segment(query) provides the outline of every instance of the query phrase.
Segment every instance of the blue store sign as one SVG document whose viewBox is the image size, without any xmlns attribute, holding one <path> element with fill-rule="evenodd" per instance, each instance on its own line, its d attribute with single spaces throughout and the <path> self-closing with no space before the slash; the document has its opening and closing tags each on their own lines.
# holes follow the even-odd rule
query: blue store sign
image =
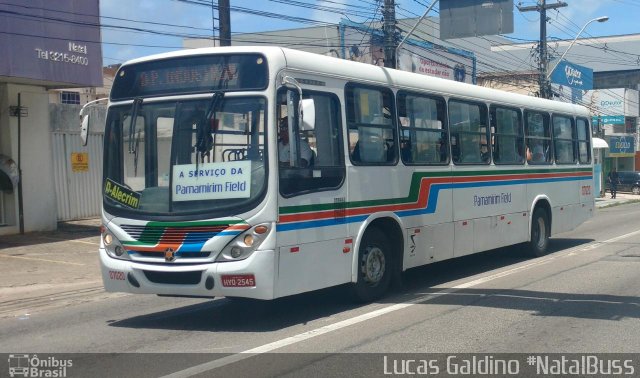
<svg viewBox="0 0 640 378">
<path fill-rule="evenodd" d="M 577 89 L 586 90 L 591 90 L 593 87 L 593 70 L 579 65 L 567 62 L 563 60 L 557 66 L 554 70 L 550 78 L 552 83 Z"/>
<path fill-rule="evenodd" d="M 592 117 L 592 122 L 594 123 L 598 123 L 602 125 L 614 125 L 625 124 L 625 116 L 601 116 L 599 117 Z"/>
<path fill-rule="evenodd" d="M 631 157 L 635 156 L 635 141 L 633 136 L 611 136 L 609 142 L 609 157 Z"/>
</svg>

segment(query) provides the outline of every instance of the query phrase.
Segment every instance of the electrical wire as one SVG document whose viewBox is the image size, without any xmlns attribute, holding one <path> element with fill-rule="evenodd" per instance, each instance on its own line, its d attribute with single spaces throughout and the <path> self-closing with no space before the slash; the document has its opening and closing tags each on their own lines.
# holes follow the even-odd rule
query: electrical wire
<svg viewBox="0 0 640 378">
<path fill-rule="evenodd" d="M 374 2 L 359 0 L 360 3 L 366 4 L 374 7 L 372 12 L 363 12 L 371 9 L 366 7 L 350 4 L 345 4 L 329 1 L 324 2 L 342 5 L 346 5 L 346 9 L 330 6 L 324 6 L 298 1 L 286 2 L 287 4 L 310 9 L 346 15 L 355 13 L 359 16 L 368 15 L 372 21 L 376 18 L 381 0 Z M 482 54 L 475 54 L 478 67 L 483 66 L 509 74 L 514 62 L 520 65 L 524 64 L 527 68 L 532 68 L 532 64 L 517 57 L 509 52 L 505 51 L 513 60 L 497 59 L 493 56 Z M 145 33 L 184 38 L 194 38 L 211 39 L 210 35 L 165 32 L 151 29 L 107 24 L 102 24 L 104 28 L 137 33 Z M 233 11 L 252 14 L 264 17 L 275 18 L 296 22 L 334 26 L 334 25 L 311 19 L 299 17 L 283 16 L 278 14 L 239 7 L 231 7 Z M 31 15 L 18 12 L 4 11 L 17 17 L 28 19 L 43 19 L 50 22 L 61 22 L 94 27 L 101 24 L 52 17 Z M 293 42 L 286 44 L 290 47 L 327 47 L 329 39 L 295 36 L 286 36 L 290 38 L 301 38 L 298 43 Z M 119 21 L 130 21 L 159 26 L 165 26 L 195 30 L 210 31 L 210 29 L 181 25 L 102 16 L 103 19 L 111 19 Z M 155 48 L 181 48 L 181 46 L 154 45 L 122 43 L 104 41 L 105 44 Z M 0 4 L 28 9 L 41 9 L 64 14 L 83 15 L 80 13 L 59 11 L 55 9 L 32 7 L 4 2 Z M 461 60 L 456 60 L 435 51 L 429 51 L 434 55 L 458 64 L 462 64 L 469 69 L 473 69 L 468 62 Z M 207 3 L 202 0 L 172 0 L 190 4 L 212 7 L 212 3 Z M 423 33 L 435 40 L 439 40 L 447 44 L 465 50 L 463 46 L 458 44 L 444 41 L 420 29 L 417 33 Z M 9 34 L 48 38 L 53 39 L 63 39 L 50 36 L 29 35 L 24 33 L 4 33 Z M 371 48 L 371 44 L 362 44 L 367 34 L 363 34 L 359 45 Z M 495 42 L 483 37 L 492 47 L 501 48 Z M 477 74 L 482 75 L 492 72 L 478 69 Z M 261 41 L 257 44 L 271 44 L 278 41 Z M 256 35 L 268 36 L 268 33 L 250 33 Z M 96 41 L 84 41 L 80 40 L 77 42 L 100 43 Z M 478 44 L 468 41 L 464 41 L 480 48 Z M 286 3 L 281 0 L 269 0 L 273 2 Z M 234 39 L 243 40 L 238 33 Z M 434 57 L 429 57 L 418 54 L 422 58 L 431 59 Z M 409 26 L 404 20 L 400 20 L 401 24 Z M 282 35 L 273 35 L 274 38 L 282 38 Z M 491 60 L 494 64 L 487 63 L 484 59 Z M 370 22 L 368 32 L 374 23 Z M 423 36 L 421 40 L 429 42 Z M 418 4 L 425 5 L 418 1 L 414 0 Z M 405 9 L 405 12 L 416 14 Z M 500 61 L 500 66 L 494 63 Z M 106 58 L 112 60 L 117 60 L 113 58 Z M 315 42 L 325 42 L 322 44 Z"/>
</svg>

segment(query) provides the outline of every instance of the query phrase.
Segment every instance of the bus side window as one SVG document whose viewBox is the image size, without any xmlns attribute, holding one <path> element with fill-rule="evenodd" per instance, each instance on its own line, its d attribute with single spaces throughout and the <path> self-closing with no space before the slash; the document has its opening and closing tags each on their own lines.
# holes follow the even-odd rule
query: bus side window
<svg viewBox="0 0 640 378">
<path fill-rule="evenodd" d="M 490 147 L 488 143 L 488 115 L 486 105 L 479 103 L 464 102 L 457 100 L 449 100 L 449 115 L 453 160 L 455 164 L 488 164 L 490 161 Z"/>
<path fill-rule="evenodd" d="M 319 191 L 335 189 L 341 186 L 344 179 L 345 172 L 342 146 L 341 119 L 339 101 L 334 94 L 311 91 L 303 91 L 303 99 L 309 98 L 314 100 L 315 112 L 315 128 L 311 130 L 300 131 L 297 136 L 299 145 L 307 151 L 301 154 L 308 158 L 307 164 L 300 167 L 290 167 L 286 164 L 280 164 L 279 171 L 280 191 L 283 196 L 287 197 Z M 285 109 L 284 104 L 281 100 L 280 113 Z M 278 114 L 278 119 L 283 118 L 283 114 Z"/>
<path fill-rule="evenodd" d="M 578 157 L 579 163 L 584 164 L 589 164 L 591 161 L 591 151 L 589 134 L 591 130 L 587 119 L 577 118 L 576 121 L 577 128 L 578 150 Z"/>
<path fill-rule="evenodd" d="M 549 119 L 549 114 L 525 110 L 525 118 L 526 150 L 529 150 L 526 157 L 529 164 L 551 164 L 551 155 L 552 151 L 551 144 L 552 140 L 551 135 Z"/>
<path fill-rule="evenodd" d="M 397 96 L 397 105 L 401 135 L 401 143 L 400 147 L 401 157 L 404 163 L 410 165 L 425 165 L 444 164 L 448 163 L 448 147 L 446 142 L 448 139 L 446 123 L 446 108 L 445 99 L 421 94 L 407 93 L 401 90 Z"/>
<path fill-rule="evenodd" d="M 573 117 L 557 115 L 552 115 L 554 147 L 556 155 L 556 163 L 561 164 L 571 164 L 575 163 L 575 147 L 576 140 L 574 128 L 574 122 Z"/>
<path fill-rule="evenodd" d="M 393 101 L 393 94 L 389 89 L 350 85 L 346 89 L 346 104 L 350 153 L 350 158 L 354 165 L 395 165 L 397 160 L 398 148 L 394 119 L 395 107 Z"/>
<path fill-rule="evenodd" d="M 492 105 L 490 108 L 490 114 L 492 133 L 493 160 L 497 164 L 523 164 L 525 160 L 526 151 L 523 145 L 522 116 L 519 109 L 496 106 Z"/>
</svg>

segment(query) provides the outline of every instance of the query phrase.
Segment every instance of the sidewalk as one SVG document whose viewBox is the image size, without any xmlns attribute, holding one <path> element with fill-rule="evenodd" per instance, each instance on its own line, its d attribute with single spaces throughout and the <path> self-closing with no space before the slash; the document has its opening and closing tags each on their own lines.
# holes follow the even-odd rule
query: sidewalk
<svg viewBox="0 0 640 378">
<path fill-rule="evenodd" d="M 636 202 L 640 202 L 640 195 L 634 195 L 630 193 L 617 193 L 616 198 L 612 200 L 610 193 L 607 192 L 605 197 L 600 198 L 596 198 L 596 207 L 599 208 L 609 207 L 626 203 Z"/>
<path fill-rule="evenodd" d="M 42 312 L 52 308 L 66 306 L 82 302 L 97 300 L 116 295 L 106 293 L 103 288 L 97 255 L 99 244 L 99 218 L 59 223 L 57 231 L 31 233 L 23 235 L 0 236 L 0 318 L 14 318 L 18 320 L 27 320 L 35 313 Z"/>
</svg>

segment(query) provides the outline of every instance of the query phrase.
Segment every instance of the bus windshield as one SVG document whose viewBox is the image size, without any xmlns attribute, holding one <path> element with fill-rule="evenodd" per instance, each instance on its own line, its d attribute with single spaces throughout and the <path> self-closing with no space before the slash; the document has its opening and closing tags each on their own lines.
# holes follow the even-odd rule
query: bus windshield
<svg viewBox="0 0 640 378">
<path fill-rule="evenodd" d="M 221 91 L 211 97 L 194 100 L 147 102 L 137 98 L 133 104 L 113 106 L 109 109 L 105 134 L 104 176 L 103 191 L 105 209 L 112 214 L 183 215 L 191 214 L 198 215 L 225 216 L 236 214 L 249 207 L 263 195 L 266 185 L 265 117 L 266 99 L 257 96 L 225 97 Z"/>
</svg>

